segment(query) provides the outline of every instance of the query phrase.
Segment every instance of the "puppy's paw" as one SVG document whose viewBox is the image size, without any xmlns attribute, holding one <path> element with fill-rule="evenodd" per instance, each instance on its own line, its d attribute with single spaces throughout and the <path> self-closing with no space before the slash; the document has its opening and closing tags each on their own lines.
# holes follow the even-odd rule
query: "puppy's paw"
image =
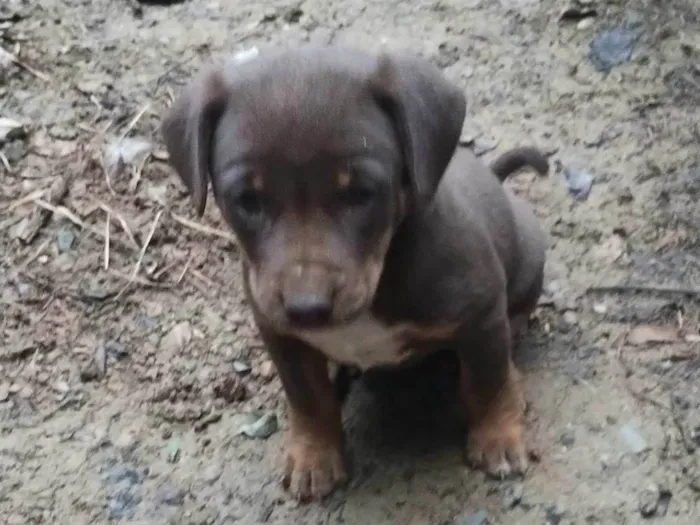
<svg viewBox="0 0 700 525">
<path fill-rule="evenodd" d="M 344 483 L 348 479 L 343 453 L 342 443 L 335 443 L 317 442 L 306 437 L 302 439 L 292 437 L 287 449 L 283 485 L 294 497 L 301 501 L 317 500 L 326 497 L 338 486 Z"/>
<path fill-rule="evenodd" d="M 487 418 L 469 431 L 466 454 L 468 463 L 472 466 L 483 469 L 489 475 L 499 479 L 504 479 L 512 475 L 523 475 L 528 467 L 527 452 L 523 442 L 523 425 L 518 414 L 514 414 L 509 417 L 497 418 Z"/>
</svg>

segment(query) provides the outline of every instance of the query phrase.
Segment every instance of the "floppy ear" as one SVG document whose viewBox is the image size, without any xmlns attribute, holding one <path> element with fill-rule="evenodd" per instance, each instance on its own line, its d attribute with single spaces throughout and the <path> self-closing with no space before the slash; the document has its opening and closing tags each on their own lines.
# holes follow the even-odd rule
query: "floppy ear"
<svg viewBox="0 0 700 525">
<path fill-rule="evenodd" d="M 186 87 L 180 98 L 176 100 L 162 122 L 161 130 L 170 159 L 170 163 L 189 190 L 198 215 L 202 216 L 205 210 L 210 172 L 209 160 L 211 143 L 214 130 L 226 103 L 228 92 L 223 76 L 219 71 L 212 70 L 201 74 Z"/>
<path fill-rule="evenodd" d="M 393 119 L 403 146 L 406 169 L 413 189 L 415 202 L 419 206 L 424 206 L 430 201 L 457 147 L 466 111 L 466 101 L 462 92 L 447 80 L 439 69 L 427 61 L 415 58 L 381 55 L 372 83 L 383 104 L 387 107 Z"/>
</svg>

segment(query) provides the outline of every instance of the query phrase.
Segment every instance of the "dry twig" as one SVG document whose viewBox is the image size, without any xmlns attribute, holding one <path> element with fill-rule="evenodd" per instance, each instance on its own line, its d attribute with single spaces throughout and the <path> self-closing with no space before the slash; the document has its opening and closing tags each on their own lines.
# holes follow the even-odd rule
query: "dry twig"
<svg viewBox="0 0 700 525">
<path fill-rule="evenodd" d="M 136 281 L 143 262 L 143 259 L 149 246 L 160 220 L 163 211 L 161 209 L 156 215 L 150 230 L 141 249 L 140 253 L 129 280 L 117 295 L 117 299 L 122 296 L 125 291 Z"/>
<path fill-rule="evenodd" d="M 15 200 L 4 209 L 2 213 L 10 213 L 15 209 L 25 204 L 30 203 L 43 196 L 45 192 L 45 189 L 38 189 L 23 197 L 21 197 Z"/>
<path fill-rule="evenodd" d="M 108 210 L 106 213 L 105 230 L 104 234 L 105 238 L 104 247 L 104 269 L 109 271 L 110 259 L 110 232 L 111 214 Z"/>
<path fill-rule="evenodd" d="M 9 162 L 9 161 L 5 155 L 1 150 L 0 152 L 0 162 L 5 168 L 8 173 L 12 172 L 12 168 Z"/>
<path fill-rule="evenodd" d="M 587 293 L 642 293 L 682 295 L 700 296 L 700 289 L 689 287 L 676 287 L 652 285 L 611 285 L 609 286 L 594 286 L 587 289 Z"/>
<path fill-rule="evenodd" d="M 38 78 L 47 82 L 50 81 L 50 77 L 44 73 L 38 70 L 26 63 L 22 61 L 14 54 L 0 47 L 0 57 L 14 63 L 21 68 L 27 71 Z"/>
<path fill-rule="evenodd" d="M 212 280 L 201 272 L 193 268 L 189 270 L 191 274 L 204 283 L 212 289 L 219 288 L 217 284 Z"/>
<path fill-rule="evenodd" d="M 55 206 L 47 202 L 37 198 L 34 202 L 38 206 L 47 210 L 56 215 L 62 216 L 80 228 L 93 234 L 104 240 L 104 233 L 91 225 L 87 224 L 78 217 L 70 210 L 63 206 Z M 133 249 L 133 247 L 117 239 L 112 240 L 115 244 L 119 244 L 126 249 Z"/>
<path fill-rule="evenodd" d="M 28 221 L 18 234 L 18 238 L 25 244 L 31 243 L 50 218 L 55 209 L 50 209 L 61 203 L 69 191 L 66 180 L 62 177 L 58 177 L 53 183 L 47 193 L 42 191 L 41 195 L 36 195 L 32 200 L 37 206 L 32 213 Z M 39 198 L 46 193 L 48 203 Z"/>
<path fill-rule="evenodd" d="M 126 220 L 123 215 L 107 205 L 103 201 L 98 203 L 99 208 L 106 212 L 110 216 L 116 219 L 120 226 L 127 236 L 129 240 L 137 251 L 141 250 L 141 246 L 139 245 L 128 224 Z"/>
<path fill-rule="evenodd" d="M 236 245 L 238 244 L 236 238 L 230 233 L 213 228 L 209 226 L 203 225 L 173 213 L 171 213 L 171 217 L 177 222 L 184 226 L 208 235 L 216 236 Z"/>
<path fill-rule="evenodd" d="M 695 445 L 688 435 L 673 402 L 673 394 L 671 393 L 669 406 L 644 392 L 640 392 L 633 388 L 628 379 L 633 373 L 632 369 L 625 359 L 623 353 L 622 349 L 627 338 L 628 330 L 621 336 L 616 353 L 616 357 L 622 371 L 625 388 L 632 397 L 641 402 L 647 403 L 669 414 L 680 436 L 682 442 L 688 453 L 691 454 L 695 452 Z"/>
<path fill-rule="evenodd" d="M 155 282 L 145 278 L 138 275 L 134 277 L 133 273 L 128 275 L 115 269 L 110 269 L 109 272 L 112 275 L 123 280 L 127 280 L 127 286 L 130 286 L 131 284 L 136 283 L 146 288 L 163 289 L 163 290 L 172 289 L 172 285 L 164 283 Z M 115 299 L 119 297 L 118 293 Z"/>
<path fill-rule="evenodd" d="M 137 113 L 127 125 L 125 129 L 119 139 L 120 142 L 125 139 L 129 133 L 143 116 L 150 107 L 151 103 L 146 103 Z"/>
<path fill-rule="evenodd" d="M 186 262 L 181 272 L 176 281 L 177 286 L 181 283 L 185 276 L 187 272 L 193 257 L 194 256 L 190 253 Z"/>
</svg>

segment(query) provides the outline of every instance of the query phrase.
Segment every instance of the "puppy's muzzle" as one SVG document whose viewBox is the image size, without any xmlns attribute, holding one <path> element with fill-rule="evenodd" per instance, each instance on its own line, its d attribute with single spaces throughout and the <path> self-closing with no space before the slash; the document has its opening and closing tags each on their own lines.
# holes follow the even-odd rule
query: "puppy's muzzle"
<svg viewBox="0 0 700 525">
<path fill-rule="evenodd" d="M 285 300 L 284 306 L 286 315 L 290 323 L 303 327 L 315 327 L 322 326 L 330 322 L 332 314 L 332 304 L 329 298 L 326 296 L 314 293 L 303 293 L 301 294 L 295 294 Z"/>
<path fill-rule="evenodd" d="M 282 295 L 282 303 L 287 320 L 292 326 L 300 328 L 319 328 L 332 323 L 335 291 L 338 283 L 338 271 L 323 264 L 298 264 L 293 266 L 284 280 Z"/>
</svg>

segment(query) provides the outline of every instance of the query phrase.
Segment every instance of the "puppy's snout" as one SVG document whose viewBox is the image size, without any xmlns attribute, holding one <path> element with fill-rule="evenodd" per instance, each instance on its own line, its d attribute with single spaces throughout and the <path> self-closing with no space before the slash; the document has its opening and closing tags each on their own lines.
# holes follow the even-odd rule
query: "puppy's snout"
<svg viewBox="0 0 700 525">
<path fill-rule="evenodd" d="M 327 264 L 307 263 L 290 265 L 287 269 L 281 295 L 283 310 L 288 322 L 292 325 L 301 328 L 318 328 L 333 322 L 335 292 L 337 284 L 337 269 Z"/>
<path fill-rule="evenodd" d="M 311 293 L 296 294 L 285 299 L 285 312 L 290 322 L 295 325 L 305 327 L 319 327 L 330 322 L 332 311 L 332 307 L 331 298 L 319 294 Z"/>
</svg>

